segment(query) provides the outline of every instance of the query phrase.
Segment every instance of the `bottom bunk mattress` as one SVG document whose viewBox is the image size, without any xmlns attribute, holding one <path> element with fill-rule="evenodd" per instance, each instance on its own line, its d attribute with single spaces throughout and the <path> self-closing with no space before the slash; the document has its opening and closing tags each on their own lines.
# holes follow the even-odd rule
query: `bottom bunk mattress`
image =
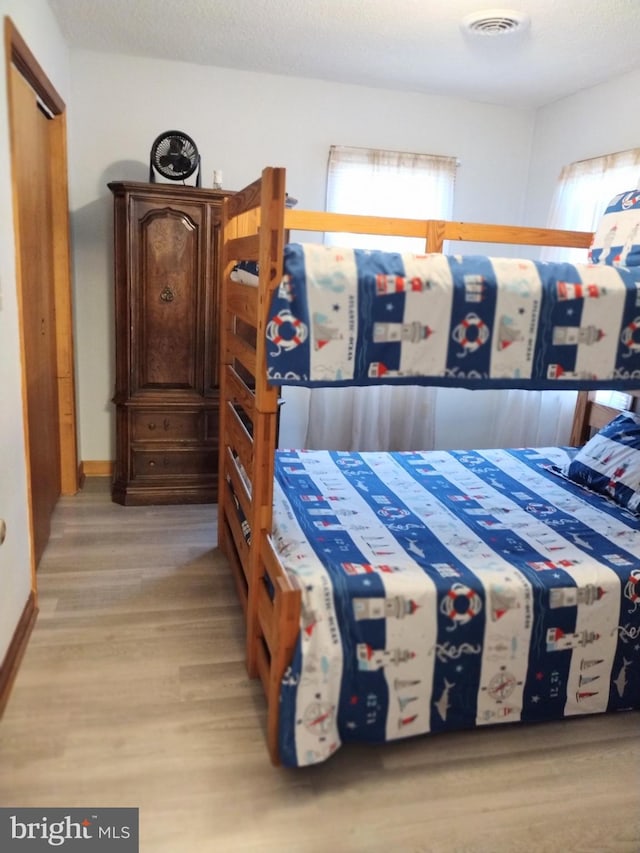
<svg viewBox="0 0 640 853">
<path fill-rule="evenodd" d="M 386 741 L 420 734 L 514 721 L 536 721 L 640 707 L 640 519 L 612 502 L 565 479 L 559 472 L 575 451 L 565 448 L 446 452 L 353 453 L 279 450 L 276 461 L 273 541 L 285 569 L 302 594 L 300 635 L 294 657 L 282 680 L 280 708 L 280 755 L 284 765 L 299 766 L 323 761 L 345 741 Z"/>
</svg>

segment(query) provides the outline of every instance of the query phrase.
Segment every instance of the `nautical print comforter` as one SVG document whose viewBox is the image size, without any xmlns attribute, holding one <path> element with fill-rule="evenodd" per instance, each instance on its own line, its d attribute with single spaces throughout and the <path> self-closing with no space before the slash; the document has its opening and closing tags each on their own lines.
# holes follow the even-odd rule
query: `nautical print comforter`
<svg viewBox="0 0 640 853">
<path fill-rule="evenodd" d="M 268 379 L 273 384 L 324 385 L 402 383 L 479 387 L 557 388 L 636 387 L 640 376 L 640 267 L 631 268 L 440 254 L 416 255 L 336 248 L 312 244 L 289 244 L 285 249 L 283 281 L 274 294 L 267 327 Z"/>
<path fill-rule="evenodd" d="M 564 479 L 556 472 L 572 454 L 567 448 L 445 452 L 363 453 L 280 451 L 277 455 L 273 541 L 289 574 L 302 591 L 301 632 L 294 659 L 282 682 L 280 744 L 282 762 L 293 767 L 326 760 L 343 741 L 386 741 L 418 734 L 515 721 L 533 721 L 640 707 L 640 520 L 611 502 Z"/>
</svg>

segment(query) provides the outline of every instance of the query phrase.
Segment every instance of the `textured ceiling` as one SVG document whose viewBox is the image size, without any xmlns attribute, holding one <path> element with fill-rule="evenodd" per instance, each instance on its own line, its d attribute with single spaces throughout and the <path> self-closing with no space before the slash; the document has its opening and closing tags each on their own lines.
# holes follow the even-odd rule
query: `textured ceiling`
<svg viewBox="0 0 640 853">
<path fill-rule="evenodd" d="M 136 56 L 150 57 L 418 92 L 451 95 L 479 101 L 528 107 L 542 105 L 640 67 L 640 0 L 514 0 L 499 7 L 526 13 L 532 21 L 528 31 L 499 36 L 469 36 L 461 31 L 460 23 L 467 14 L 495 8 L 481 0 L 92 0 L 48 0 L 71 47 Z"/>
</svg>

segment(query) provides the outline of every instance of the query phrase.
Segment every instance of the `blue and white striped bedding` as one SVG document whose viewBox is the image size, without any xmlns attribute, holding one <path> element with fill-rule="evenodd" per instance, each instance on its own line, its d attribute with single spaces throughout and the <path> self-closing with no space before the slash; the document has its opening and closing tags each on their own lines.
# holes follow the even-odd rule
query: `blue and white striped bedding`
<svg viewBox="0 0 640 853">
<path fill-rule="evenodd" d="M 283 281 L 274 294 L 266 330 L 268 379 L 273 384 L 329 385 L 403 383 L 492 388 L 614 388 L 637 387 L 640 375 L 640 269 L 599 265 L 577 265 L 468 255 L 417 255 L 347 249 L 310 244 L 292 244 L 285 247 Z"/>
<path fill-rule="evenodd" d="M 640 707 L 640 520 L 629 512 L 555 474 L 551 466 L 563 467 L 575 451 L 560 448 L 445 452 L 367 453 L 281 451 L 277 453 L 273 539 L 283 564 L 302 592 L 302 622 L 298 648 L 282 683 L 280 747 L 283 764 L 297 766 L 323 761 L 345 741 L 385 741 L 419 734 L 513 721 L 533 721 Z"/>
</svg>

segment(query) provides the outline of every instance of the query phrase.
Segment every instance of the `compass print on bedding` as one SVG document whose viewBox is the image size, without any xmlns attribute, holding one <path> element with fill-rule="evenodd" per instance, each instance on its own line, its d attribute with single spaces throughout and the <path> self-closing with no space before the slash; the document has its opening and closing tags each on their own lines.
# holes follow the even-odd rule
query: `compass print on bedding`
<svg viewBox="0 0 640 853">
<path fill-rule="evenodd" d="M 499 672 L 492 676 L 488 684 L 481 689 L 487 692 L 496 703 L 500 704 L 504 701 L 509 698 L 516 688 L 522 685 L 522 681 L 517 679 L 515 675 L 508 671 L 505 666 L 501 666 Z"/>
<path fill-rule="evenodd" d="M 311 703 L 305 708 L 301 721 L 300 721 L 308 731 L 322 738 L 326 736 L 331 729 L 335 715 L 334 708 L 331 704 L 319 700 Z"/>
</svg>

